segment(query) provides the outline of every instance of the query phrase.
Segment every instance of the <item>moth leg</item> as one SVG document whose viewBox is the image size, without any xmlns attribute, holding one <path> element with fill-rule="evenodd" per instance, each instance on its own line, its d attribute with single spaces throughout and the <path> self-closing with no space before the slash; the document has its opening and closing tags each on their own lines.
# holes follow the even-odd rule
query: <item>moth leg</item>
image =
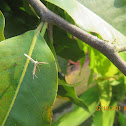
<svg viewBox="0 0 126 126">
<path fill-rule="evenodd" d="M 37 66 L 38 70 L 40 71 L 40 69 L 38 65 Z"/>
</svg>

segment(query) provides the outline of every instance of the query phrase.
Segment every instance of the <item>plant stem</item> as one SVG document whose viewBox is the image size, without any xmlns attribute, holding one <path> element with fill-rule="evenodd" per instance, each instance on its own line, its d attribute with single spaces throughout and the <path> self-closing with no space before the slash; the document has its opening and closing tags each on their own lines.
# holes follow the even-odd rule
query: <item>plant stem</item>
<svg viewBox="0 0 126 126">
<path fill-rule="evenodd" d="M 47 25 L 47 22 L 44 22 L 42 29 L 40 33 L 42 37 L 43 37 L 46 31 L 48 23 Z"/>
<path fill-rule="evenodd" d="M 117 47 L 117 52 L 122 52 L 126 51 L 126 46 L 117 46 L 116 49 Z"/>
</svg>

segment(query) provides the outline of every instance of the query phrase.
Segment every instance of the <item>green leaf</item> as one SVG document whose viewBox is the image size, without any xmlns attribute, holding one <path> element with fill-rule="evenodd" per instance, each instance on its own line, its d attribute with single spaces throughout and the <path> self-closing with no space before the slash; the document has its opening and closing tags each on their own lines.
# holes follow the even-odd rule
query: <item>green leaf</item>
<svg viewBox="0 0 126 126">
<path fill-rule="evenodd" d="M 113 110 L 102 110 L 104 111 L 98 110 L 100 111 L 96 111 L 94 115 L 93 122 L 93 124 L 91 125 L 96 126 L 113 126 L 115 116 L 115 112 L 117 111 Z M 111 107 L 117 106 L 117 102 L 113 101 L 110 105 L 110 108 L 113 108 Z"/>
<path fill-rule="evenodd" d="M 89 48 L 90 62 L 90 67 L 93 71 L 94 69 L 94 72 L 102 76 L 107 77 L 111 77 L 117 73 L 118 71 L 117 67 L 111 63 L 111 61 L 107 59 L 104 55 L 95 49 L 91 48 Z"/>
<path fill-rule="evenodd" d="M 118 116 L 119 114 L 118 118 L 120 125 L 121 126 L 125 126 L 126 124 L 126 119 L 124 115 L 120 110 L 118 113 Z"/>
<path fill-rule="evenodd" d="M 4 36 L 4 32 L 5 20 L 3 15 L 1 11 L 0 12 L 0 41 L 4 40 L 5 39 Z"/>
<path fill-rule="evenodd" d="M 30 4 L 25 0 L 21 1 L 23 2 L 23 8 L 22 9 L 28 13 L 30 15 L 34 15 L 34 14 L 31 9 L 30 6 Z"/>
<path fill-rule="evenodd" d="M 86 58 L 86 56 L 83 57 L 79 59 L 80 66 L 81 70 L 84 64 L 84 62 Z"/>
<path fill-rule="evenodd" d="M 107 22 L 119 31 L 125 35 L 126 35 L 126 27 L 125 23 L 126 17 L 125 18 L 125 13 L 124 9 L 125 11 L 126 1 L 124 0 L 114 0 L 116 1 L 111 0 L 107 1 L 101 0 L 94 1 L 92 0 L 88 1 L 84 0 L 78 0 L 81 4 L 85 6 L 98 15 Z M 104 5 L 103 3 L 104 1 Z M 98 9 L 97 7 L 98 5 Z"/>
<path fill-rule="evenodd" d="M 73 87 L 69 87 L 64 85 L 59 85 L 58 88 L 58 95 L 62 96 L 63 97 L 67 97 L 75 104 L 81 107 L 88 112 L 89 112 L 88 106 L 86 104 L 84 100 L 83 102 L 83 100 L 78 98 L 75 91 Z"/>
<path fill-rule="evenodd" d="M 125 16 L 124 6 L 126 3 L 126 1 L 123 6 L 119 7 L 119 9 L 115 6 L 114 6 L 116 2 L 115 2 L 112 0 L 107 1 L 107 2 L 103 0 L 96 0 L 98 1 L 90 0 L 91 1 L 83 0 L 45 0 L 52 3 L 66 11 L 73 19 L 78 26 L 85 30 L 85 31 L 98 33 L 104 40 L 109 40 L 107 41 L 112 42 L 116 40 L 116 44 L 121 45 L 125 45 L 126 38 L 122 33 L 126 33 L 125 19 L 126 21 Z M 122 1 L 118 3 L 121 3 L 122 5 Z M 119 28 L 121 26 L 122 29 Z M 113 28 L 116 27 L 117 29 Z M 103 4 L 104 3 L 106 4 Z M 117 27 L 118 26 L 118 29 Z"/>
<path fill-rule="evenodd" d="M 100 98 L 99 96 L 100 100 L 101 106 L 108 106 L 110 103 L 112 95 L 112 88 L 110 84 L 109 85 L 109 81 L 103 81 L 98 83 L 99 88 Z"/>
<path fill-rule="evenodd" d="M 41 32 L 41 35 L 44 36 L 45 39 L 53 54 L 57 65 L 58 71 L 59 72 L 61 72 L 61 69 L 59 65 L 58 58 L 56 54 L 55 48 L 54 47 L 51 41 L 50 40 L 48 35 L 47 32 L 45 34 Z M 48 24 L 46 22 L 43 27 L 46 32 L 47 26 Z"/>
<path fill-rule="evenodd" d="M 78 126 L 86 120 L 91 116 L 91 113 L 88 112 L 82 108 L 78 106 L 75 106 L 75 107 L 72 111 L 67 113 L 68 114 L 65 114 L 59 118 L 54 122 L 52 126 L 60 126 L 58 125 L 63 126 Z M 90 111 L 90 112 L 94 113 L 95 109 L 96 111 L 96 106 L 99 104 L 98 99 L 98 88 L 95 86 L 90 88 L 80 96 L 81 99 L 85 101 L 86 105 L 87 104 Z"/>
<path fill-rule="evenodd" d="M 121 84 L 122 80 L 122 78 L 118 79 L 120 80 L 116 80 L 110 81 L 110 85 L 112 86 L 116 86 L 120 84 Z"/>
<path fill-rule="evenodd" d="M 11 8 L 10 7 L 5 0 L 2 0 L 0 1 L 1 5 L 0 3 L 0 8 L 3 13 L 6 12 L 12 11 L 11 10 Z"/>
<path fill-rule="evenodd" d="M 115 117 L 116 110 L 115 112 L 115 110 L 111 110 L 107 111 L 108 110 L 104 111 L 103 110 L 102 121 L 102 126 L 113 126 L 114 121 Z M 117 102 L 114 101 L 109 105 L 113 107 L 116 106 L 117 106 Z M 101 125 L 100 124 L 100 126 L 101 126 Z"/>
<path fill-rule="evenodd" d="M 91 68 L 91 71 L 90 76 L 89 76 L 87 85 L 91 84 L 92 80 L 93 81 L 94 76 L 94 72 Z"/>
<path fill-rule="evenodd" d="M 92 69 L 95 69 L 96 62 L 95 57 L 95 51 L 91 48 L 89 48 L 89 52 L 90 64 L 89 64 L 92 71 L 94 70 Z"/>
<path fill-rule="evenodd" d="M 123 76 L 124 80 L 125 91 L 126 93 L 126 79 L 125 75 Z"/>
<path fill-rule="evenodd" d="M 55 62 L 53 55 L 42 36 L 41 36 L 37 30 L 33 30 L 19 36 L 11 38 L 1 42 L 0 45 L 0 81 L 0 118 L 0 124 L 2 123 L 4 125 L 9 126 L 18 125 L 18 126 L 22 125 L 33 126 L 37 125 L 38 126 L 40 125 L 49 126 L 51 122 L 51 107 L 53 103 L 56 96 L 57 88 L 57 70 Z M 46 62 L 49 64 L 45 64 L 39 65 L 40 71 L 36 69 L 36 73 L 35 73 L 38 78 L 33 78 L 32 72 L 33 72 L 34 65 L 28 58 L 24 56 L 24 52 L 30 56 L 35 60 L 37 59 L 40 62 Z"/>
<path fill-rule="evenodd" d="M 112 81 L 110 84 L 111 86 L 115 86 L 120 84 L 120 81 L 116 80 Z"/>
<path fill-rule="evenodd" d="M 60 69 L 61 67 L 61 72 L 64 72 L 62 73 L 67 74 L 68 63 L 68 59 L 67 61 L 66 59 L 61 57 L 57 55 L 57 61 L 59 64 Z"/>
<path fill-rule="evenodd" d="M 99 52 L 95 50 L 94 49 L 95 54 L 96 66 L 96 71 L 94 72 L 96 72 L 102 75 L 102 76 L 109 77 L 110 77 L 116 74 L 118 71 L 117 67 L 114 65 L 113 64 L 110 60 L 107 59 L 104 55 Z"/>
<path fill-rule="evenodd" d="M 102 126 L 102 111 L 96 111 L 94 114 L 93 122 L 93 126 Z"/>
<path fill-rule="evenodd" d="M 125 52 L 120 52 L 119 54 L 126 63 L 126 56 Z"/>
<path fill-rule="evenodd" d="M 125 92 L 125 82 L 123 78 L 120 78 L 118 81 L 121 83 L 117 85 L 114 85 L 112 88 L 112 92 L 113 96 L 112 96 L 114 100 L 119 101 L 120 101 L 124 100 Z"/>
<path fill-rule="evenodd" d="M 12 13 L 8 12 L 5 18 L 6 20 L 6 25 L 4 33 L 5 33 L 5 38 L 8 38 L 16 36 L 22 34 L 27 31 L 33 29 L 35 29 L 38 24 L 38 20 L 37 17 L 32 16 L 21 10 L 17 10 L 19 11 L 16 10 L 15 12 Z"/>
<path fill-rule="evenodd" d="M 67 36 L 66 32 L 65 32 L 62 30 L 56 27 L 52 28 L 54 29 L 54 46 L 56 50 L 57 55 L 58 55 L 68 60 L 69 59 L 73 60 L 71 61 L 76 61 L 83 57 L 85 55 L 83 51 L 82 51 L 78 45 L 77 41 L 73 39 L 71 39 Z"/>
<path fill-rule="evenodd" d="M 20 9 L 26 12 L 30 15 L 35 16 L 39 19 L 41 18 L 37 15 L 37 14 L 33 8 L 28 2 L 29 1 L 24 0 L 22 1 L 23 3 L 23 7 L 20 7 Z"/>
</svg>

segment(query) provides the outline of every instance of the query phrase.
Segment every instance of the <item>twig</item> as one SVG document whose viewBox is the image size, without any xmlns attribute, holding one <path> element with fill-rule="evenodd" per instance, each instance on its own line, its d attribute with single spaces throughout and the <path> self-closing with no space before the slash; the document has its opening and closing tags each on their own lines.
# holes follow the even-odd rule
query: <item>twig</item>
<svg viewBox="0 0 126 126">
<path fill-rule="evenodd" d="M 116 47 L 117 51 L 118 52 L 122 52 L 126 51 L 126 46 L 118 46 Z"/>
<path fill-rule="evenodd" d="M 89 45 L 96 49 L 105 55 L 125 76 L 126 74 L 126 64 L 124 60 L 122 60 L 122 59 L 116 50 L 114 46 L 114 45 L 111 44 L 104 41 L 105 40 L 100 40 L 100 39 L 86 32 L 74 25 L 68 22 L 62 18 L 51 11 L 39 0 L 27 0 L 35 10 L 40 16 L 42 20 L 57 26 L 73 35 L 74 36 L 78 38 Z"/>
</svg>

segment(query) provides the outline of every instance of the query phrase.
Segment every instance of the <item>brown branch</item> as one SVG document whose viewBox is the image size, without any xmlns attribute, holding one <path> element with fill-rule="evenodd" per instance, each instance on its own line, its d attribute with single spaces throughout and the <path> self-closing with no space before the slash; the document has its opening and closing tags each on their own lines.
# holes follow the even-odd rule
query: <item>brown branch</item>
<svg viewBox="0 0 126 126">
<path fill-rule="evenodd" d="M 78 38 L 89 45 L 96 49 L 105 55 L 125 76 L 126 74 L 126 64 L 124 60 L 122 60 L 122 59 L 116 50 L 114 46 L 114 45 L 111 44 L 102 40 L 101 40 L 98 38 L 86 32 L 74 25 L 68 22 L 62 18 L 51 11 L 39 0 L 27 0 L 35 10 L 40 16 L 42 20 L 57 26 L 73 35 L 74 36 Z"/>
</svg>

